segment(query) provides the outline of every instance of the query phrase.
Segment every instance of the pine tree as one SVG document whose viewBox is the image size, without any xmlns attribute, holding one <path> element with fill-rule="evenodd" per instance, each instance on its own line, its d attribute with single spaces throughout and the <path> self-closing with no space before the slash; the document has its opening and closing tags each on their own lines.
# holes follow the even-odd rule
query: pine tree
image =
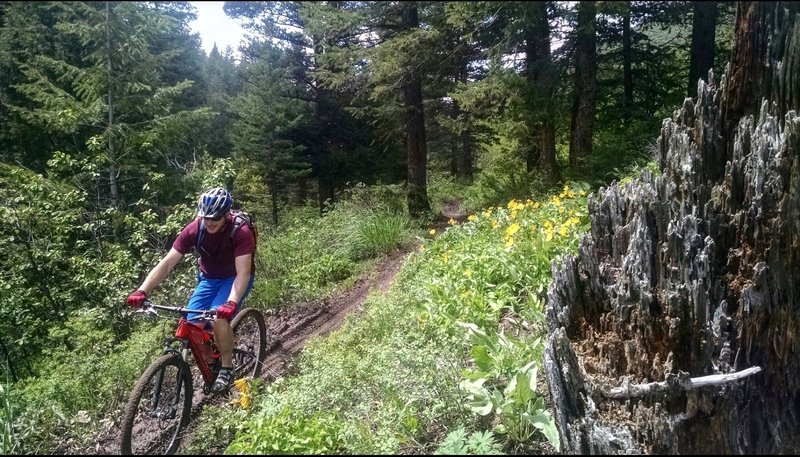
<svg viewBox="0 0 800 457">
<path fill-rule="evenodd" d="M 141 185 L 132 185 L 147 180 L 146 171 L 163 171 L 163 164 L 176 159 L 168 145 L 177 138 L 184 137 L 190 127 L 207 120 L 210 116 L 207 109 L 202 108 L 190 111 L 177 111 L 173 103 L 192 82 L 185 80 L 173 85 L 163 85 L 161 71 L 174 56 L 175 50 L 151 51 L 152 44 L 171 31 L 174 23 L 168 16 L 144 3 L 110 2 L 75 2 L 62 4 L 57 28 L 63 41 L 72 41 L 80 45 L 81 59 L 67 59 L 42 55 L 22 64 L 21 68 L 28 81 L 15 87 L 29 100 L 29 107 L 16 106 L 11 109 L 32 124 L 47 131 L 73 137 L 76 146 L 71 152 L 100 173 L 82 176 L 84 186 L 91 185 L 97 189 L 96 205 L 100 208 L 115 207 L 139 197 Z"/>
<path fill-rule="evenodd" d="M 274 225 L 279 223 L 279 210 L 288 199 L 290 186 L 300 178 L 309 176 L 310 165 L 305 158 L 305 147 L 290 139 L 288 135 L 302 125 L 309 114 L 307 104 L 297 99 L 285 96 L 292 84 L 282 76 L 284 67 L 280 61 L 283 56 L 278 49 L 267 42 L 258 46 L 252 45 L 249 52 L 258 54 L 258 59 L 248 64 L 244 72 L 244 76 L 248 83 L 244 90 L 233 102 L 233 109 L 236 119 L 232 127 L 231 139 L 236 157 L 245 158 L 249 163 L 255 164 L 267 185 L 272 203 L 272 217 Z"/>
</svg>

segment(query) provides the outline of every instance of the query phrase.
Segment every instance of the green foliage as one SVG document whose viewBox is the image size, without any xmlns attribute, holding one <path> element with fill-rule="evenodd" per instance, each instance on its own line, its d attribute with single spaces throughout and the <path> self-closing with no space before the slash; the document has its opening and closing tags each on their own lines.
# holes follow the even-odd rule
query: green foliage
<svg viewBox="0 0 800 457">
<path fill-rule="evenodd" d="M 290 454 L 321 455 L 342 453 L 344 450 L 340 436 L 341 424 L 336 420 L 334 415 L 329 413 L 318 413 L 308 417 L 297 414 L 285 407 L 278 414 L 262 420 L 257 420 L 252 427 L 237 433 L 236 440 L 226 449 L 225 454 Z"/>
<path fill-rule="evenodd" d="M 408 237 L 408 218 L 399 214 L 375 214 L 360 222 L 355 228 L 350 245 L 351 257 L 355 259 L 373 258 L 399 247 Z"/>
<path fill-rule="evenodd" d="M 429 296 L 425 306 L 431 317 L 442 322 L 472 322 L 482 328 L 498 319 L 507 308 L 518 312 L 528 309 L 542 310 L 546 288 L 549 283 L 552 261 L 562 255 L 576 249 L 580 236 L 588 227 L 585 184 L 575 184 L 566 187 L 557 195 L 522 201 L 512 200 L 504 207 L 491 207 L 478 214 L 469 215 L 469 221 L 458 230 L 448 229 L 433 242 L 424 239 L 419 248 L 425 260 L 418 266 L 420 274 L 429 277 L 426 288 Z"/>
<path fill-rule="evenodd" d="M 513 367 L 515 361 L 521 358 L 534 356 L 537 360 L 541 360 L 541 344 L 538 338 L 531 343 L 519 344 L 502 334 L 490 336 L 473 324 L 465 324 L 475 344 L 472 349 L 473 358 L 478 370 L 468 373 L 468 379 L 460 382 L 460 387 L 469 393 L 469 409 L 482 417 L 494 413 L 500 420 L 494 432 L 507 436 L 513 443 L 522 444 L 527 443 L 534 435 L 536 428 L 540 430 L 557 451 L 560 447 L 560 440 L 556 426 L 550 415 L 544 408 L 544 401 L 537 391 L 537 369 L 535 360 L 518 369 L 509 370 L 509 361 Z M 499 389 L 503 385 L 495 382 L 507 379 L 508 383 L 503 390 Z"/>
<path fill-rule="evenodd" d="M 257 280 L 252 293 L 252 299 L 268 307 L 287 302 L 305 300 L 327 294 L 341 281 L 352 277 L 365 267 L 358 262 L 384 255 L 407 242 L 411 236 L 407 217 L 398 212 L 397 208 L 402 206 L 400 194 L 396 186 L 380 186 L 368 188 L 361 184 L 344 193 L 343 197 L 321 217 L 313 207 L 299 208 L 288 213 L 284 222 L 280 227 L 261 231 L 256 269 L 266 280 Z"/>
<path fill-rule="evenodd" d="M 165 251 L 168 239 L 179 229 L 193 209 L 179 205 L 163 222 L 153 210 L 145 209 L 135 218 L 110 208 L 100 214 L 86 211 L 87 193 L 65 184 L 58 184 L 23 169 L 0 165 L 0 186 L 4 196 L 0 211 L 5 222 L 0 229 L 0 247 L 11 261 L 3 264 L 0 279 L 0 300 L 3 358 L 8 361 L 1 372 L 15 381 L 14 432 L 18 450 L 27 452 L 34 444 L 47 449 L 69 431 L 77 436 L 88 427 L 96 426 L 95 417 L 117 407 L 136 374 L 143 368 L 144 353 L 136 347 L 131 351 L 114 352 L 120 347 L 136 343 L 137 337 L 129 338 L 133 323 L 123 307 L 124 297 L 141 279 L 138 275 L 150 268 Z M 185 263 L 173 273 L 175 281 L 161 288 L 158 294 L 171 300 L 183 300 L 192 285 L 190 263 Z M 107 234 L 112 226 L 127 240 L 127 246 L 116 244 Z M 145 348 L 159 350 L 160 342 L 150 342 Z M 150 204 L 143 200 L 138 203 L 146 209 Z M 64 155 L 54 161 L 70 161 Z"/>
<path fill-rule="evenodd" d="M 79 312 L 66 323 L 64 333 L 77 336 L 88 335 L 75 342 L 80 346 L 54 346 L 43 364 L 42 375 L 35 379 L 18 382 L 11 387 L 16 391 L 13 402 L 16 415 L 13 421 L 13 431 L 19 437 L 17 444 L 20 453 L 53 452 L 58 444 L 69 444 L 75 446 L 86 446 L 93 442 L 95 434 L 109 426 L 107 416 L 120 414 L 127 396 L 138 376 L 161 351 L 161 337 L 167 329 L 160 327 L 145 328 L 136 332 L 125 343 L 109 344 L 109 338 L 97 333 L 96 314 L 92 312 Z"/>
<path fill-rule="evenodd" d="M 294 416 L 309 418 L 337 410 L 338 434 L 342 441 L 341 454 L 391 454 L 414 443 L 415 437 L 426 436 L 428 424 L 457 413 L 460 408 L 451 351 L 453 342 L 445 337 L 436 344 L 426 341 L 417 328 L 413 307 L 396 294 L 369 299 L 364 305 L 364 313 L 356 319 L 348 319 L 341 329 L 324 338 L 308 341 L 297 363 L 297 375 L 280 379 L 268 386 L 257 404 L 261 414 L 242 425 L 242 430 L 251 430 L 265 423 L 272 423 L 289 409 Z M 240 446 L 238 437 L 231 445 L 238 452 L 251 453 L 256 451 L 248 446 Z"/>
<path fill-rule="evenodd" d="M 388 294 L 368 297 L 361 313 L 347 320 L 338 331 L 306 343 L 292 374 L 269 385 L 256 401 L 258 412 L 241 426 L 247 439 L 236 438 L 229 448 L 242 453 L 255 453 L 252 441 L 263 424 L 278 424 L 284 415 L 307 418 L 337 410 L 335 422 L 342 444 L 341 453 L 368 454 L 423 453 L 427 444 L 441 441 L 440 428 L 477 430 L 468 437 L 456 433 L 440 448 L 449 452 L 498 453 L 500 445 L 522 449 L 539 440 L 549 440 L 556 449 L 559 437 L 535 383 L 545 330 L 542 320 L 543 293 L 551 277 L 550 263 L 564 253 L 573 252 L 580 236 L 587 226 L 585 185 L 573 184 L 555 195 L 543 195 L 536 200 L 512 201 L 502 208 L 489 208 L 465 222 L 421 242 L 420 253 L 411 256 Z M 465 403 L 491 414 L 492 421 L 471 412 Z"/>
<path fill-rule="evenodd" d="M 234 439 L 237 432 L 248 419 L 252 417 L 253 409 L 245 409 L 231 402 L 226 404 L 204 404 L 202 414 L 198 416 L 193 425 L 195 431 L 194 435 L 195 439 L 190 442 L 183 442 L 177 453 L 184 455 L 223 454 L 228 444 Z M 251 380 L 251 384 L 261 380 Z"/>
<path fill-rule="evenodd" d="M 0 415 L 0 421 L 3 425 L 2 441 L 0 448 L 5 456 L 18 453 L 17 449 L 19 437 L 16 434 L 13 425 L 15 414 L 11 399 L 11 392 L 8 380 L 4 384 L 0 384 L 0 399 L 2 399 L 3 406 L 2 415 Z"/>
<path fill-rule="evenodd" d="M 434 453 L 434 455 L 503 455 L 502 446 L 495 439 L 491 432 L 487 431 L 474 431 L 468 437 L 463 427 L 460 427 L 450 432 Z"/>
<path fill-rule="evenodd" d="M 96 200 L 90 202 L 99 210 L 134 204 L 143 194 L 144 186 L 173 185 L 180 179 L 156 182 L 150 181 L 152 175 L 160 173 L 175 177 L 183 175 L 182 163 L 193 159 L 198 145 L 191 134 L 205 126 L 212 116 L 207 108 L 179 109 L 177 103 L 193 83 L 187 80 L 164 82 L 170 78 L 163 75 L 177 53 L 166 45 L 178 34 L 179 23 L 162 10 L 140 2 L 126 3 L 59 2 L 50 6 L 57 41 L 74 47 L 73 52 L 37 54 L 19 62 L 20 80 L 15 86 L 17 103 L 8 106 L 20 123 L 48 133 L 66 156 L 72 157 L 78 165 L 89 164 L 94 170 L 90 174 L 83 168 L 65 170 L 78 187 L 96 190 Z"/>
</svg>

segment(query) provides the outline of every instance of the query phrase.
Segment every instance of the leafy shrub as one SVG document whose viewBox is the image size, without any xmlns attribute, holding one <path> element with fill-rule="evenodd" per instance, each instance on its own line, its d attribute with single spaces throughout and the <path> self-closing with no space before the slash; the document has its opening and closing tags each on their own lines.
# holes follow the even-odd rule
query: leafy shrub
<svg viewBox="0 0 800 457">
<path fill-rule="evenodd" d="M 306 454 L 321 455 L 341 453 L 344 449 L 339 434 L 342 427 L 333 414 L 319 413 L 307 417 L 292 411 L 288 408 L 284 408 L 277 414 L 254 422 L 252 428 L 242 429 L 236 435 L 236 440 L 226 449 L 225 454 Z"/>
<path fill-rule="evenodd" d="M 468 437 L 463 427 L 460 427 L 450 432 L 434 453 L 434 455 L 499 455 L 503 454 L 501 445 L 495 439 L 491 432 L 485 431 L 474 431 Z"/>
</svg>

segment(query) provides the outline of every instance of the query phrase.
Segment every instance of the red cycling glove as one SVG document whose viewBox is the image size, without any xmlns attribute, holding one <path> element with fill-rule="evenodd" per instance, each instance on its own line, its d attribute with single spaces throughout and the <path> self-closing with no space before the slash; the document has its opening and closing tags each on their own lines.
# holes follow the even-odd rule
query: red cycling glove
<svg viewBox="0 0 800 457">
<path fill-rule="evenodd" d="M 216 317 L 222 319 L 230 320 L 233 316 L 236 310 L 237 304 L 235 301 L 229 300 L 226 302 L 217 309 Z"/>
<path fill-rule="evenodd" d="M 135 308 L 140 308 L 147 297 L 147 293 L 142 290 L 137 290 L 127 297 L 127 303 L 130 307 Z"/>
</svg>

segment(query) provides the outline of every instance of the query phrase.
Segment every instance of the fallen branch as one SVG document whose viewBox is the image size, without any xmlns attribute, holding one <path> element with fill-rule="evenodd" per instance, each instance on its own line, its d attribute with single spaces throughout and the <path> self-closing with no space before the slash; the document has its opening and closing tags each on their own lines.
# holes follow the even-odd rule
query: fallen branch
<svg viewBox="0 0 800 457">
<path fill-rule="evenodd" d="M 755 366 L 734 373 L 713 375 L 694 378 L 689 378 L 686 373 L 672 374 L 667 374 L 665 381 L 642 384 L 630 384 L 627 380 L 623 381 L 623 385 L 609 390 L 598 389 L 599 393 L 606 398 L 611 399 L 627 399 L 639 397 L 651 394 L 664 392 L 672 390 L 679 391 L 686 391 L 703 387 L 720 385 L 735 381 L 757 373 L 761 371 L 761 367 Z"/>
</svg>

